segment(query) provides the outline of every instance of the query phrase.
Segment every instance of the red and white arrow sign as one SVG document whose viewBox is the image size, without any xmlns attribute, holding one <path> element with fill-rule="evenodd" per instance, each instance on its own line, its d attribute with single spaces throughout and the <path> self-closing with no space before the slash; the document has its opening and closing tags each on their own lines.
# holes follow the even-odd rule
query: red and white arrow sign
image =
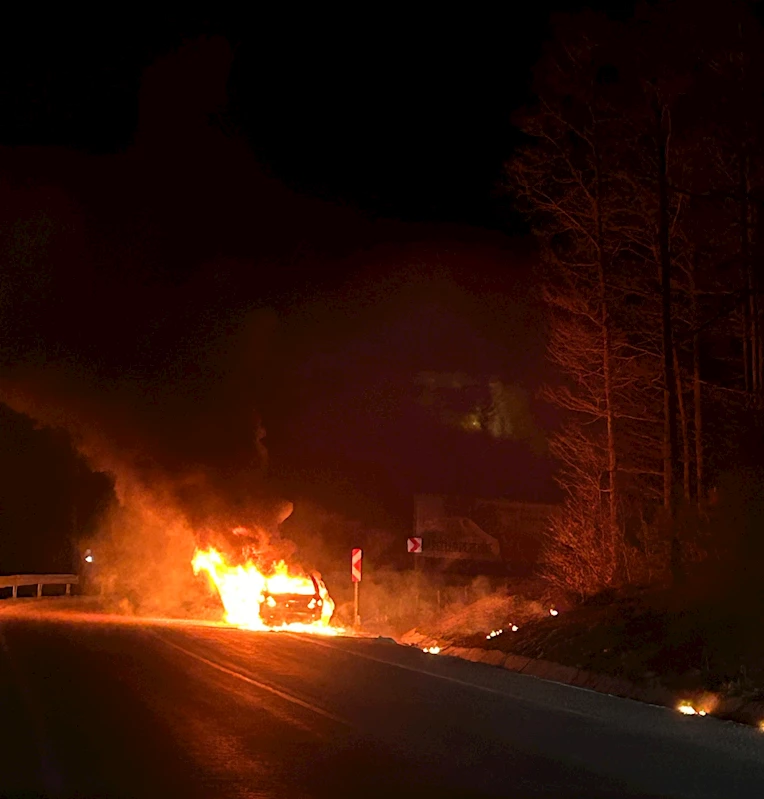
<svg viewBox="0 0 764 799">
<path fill-rule="evenodd" d="M 423 539 L 420 537 L 409 537 L 407 540 L 407 549 L 408 553 L 414 553 L 414 554 L 422 552 L 422 545 Z"/>
<path fill-rule="evenodd" d="M 361 581 L 362 577 L 362 550 L 359 548 L 353 548 L 351 555 L 351 576 L 352 582 L 357 583 Z"/>
</svg>

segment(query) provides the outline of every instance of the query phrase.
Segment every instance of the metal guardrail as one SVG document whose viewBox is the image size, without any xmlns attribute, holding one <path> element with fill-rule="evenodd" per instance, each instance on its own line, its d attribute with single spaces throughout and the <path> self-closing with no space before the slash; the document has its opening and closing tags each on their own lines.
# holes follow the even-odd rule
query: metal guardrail
<svg viewBox="0 0 764 799">
<path fill-rule="evenodd" d="M 18 587 L 22 586 L 37 585 L 37 597 L 41 597 L 43 585 L 66 585 L 65 591 L 66 595 L 71 595 L 71 586 L 79 583 L 79 576 L 75 574 L 25 574 L 21 575 L 0 575 L 0 589 L 11 587 L 13 599 L 17 597 L 17 591 Z"/>
</svg>

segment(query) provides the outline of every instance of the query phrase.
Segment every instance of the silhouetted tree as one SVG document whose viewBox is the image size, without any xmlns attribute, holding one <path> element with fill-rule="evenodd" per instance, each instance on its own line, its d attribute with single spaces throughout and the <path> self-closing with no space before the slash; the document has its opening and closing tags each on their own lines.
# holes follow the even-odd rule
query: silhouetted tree
<svg viewBox="0 0 764 799">
<path fill-rule="evenodd" d="M 722 438 L 703 421 L 711 410 L 723 408 L 740 421 L 745 417 L 736 395 L 764 393 L 764 357 L 759 280 L 764 174 L 756 157 L 762 143 L 764 65 L 761 29 L 745 4 L 733 2 L 712 12 L 683 1 L 645 6 L 629 22 L 614 22 L 590 12 L 563 18 L 536 71 L 537 103 L 524 111 L 520 123 L 529 140 L 508 167 L 512 185 L 522 200 L 541 245 L 546 299 L 549 307 L 549 352 L 563 379 L 546 394 L 566 412 L 566 421 L 550 446 L 561 463 L 560 481 L 569 498 L 552 526 L 547 556 L 555 577 L 583 594 L 624 580 L 653 579 L 669 572 L 680 581 L 689 562 L 704 554 L 687 520 L 704 516 L 709 475 L 708 440 Z M 654 511 L 662 496 L 663 518 Z"/>
</svg>

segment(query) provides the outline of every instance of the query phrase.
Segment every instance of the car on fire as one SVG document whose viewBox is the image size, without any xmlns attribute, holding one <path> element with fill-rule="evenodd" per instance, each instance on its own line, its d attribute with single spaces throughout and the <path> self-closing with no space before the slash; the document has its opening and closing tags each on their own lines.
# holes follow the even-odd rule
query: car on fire
<svg viewBox="0 0 764 799">
<path fill-rule="evenodd" d="M 312 624 L 321 620 L 324 600 L 322 598 L 320 579 L 317 575 L 311 573 L 310 577 L 313 593 L 276 593 L 265 590 L 261 601 L 260 614 L 262 622 L 269 627 L 276 627 L 296 623 Z"/>
</svg>

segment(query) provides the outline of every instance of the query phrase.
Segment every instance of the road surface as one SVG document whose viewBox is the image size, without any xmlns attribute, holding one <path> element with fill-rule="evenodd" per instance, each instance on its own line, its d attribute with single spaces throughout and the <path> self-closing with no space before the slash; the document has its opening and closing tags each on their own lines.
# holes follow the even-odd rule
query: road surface
<svg viewBox="0 0 764 799">
<path fill-rule="evenodd" d="M 215 625 L 116 621 L 105 616 L 0 613 L 0 796 L 95 797 L 443 797 L 708 797 L 764 796 L 764 732 L 713 719 L 688 718 L 666 710 L 398 646 L 388 641 L 248 632 Z"/>
</svg>

